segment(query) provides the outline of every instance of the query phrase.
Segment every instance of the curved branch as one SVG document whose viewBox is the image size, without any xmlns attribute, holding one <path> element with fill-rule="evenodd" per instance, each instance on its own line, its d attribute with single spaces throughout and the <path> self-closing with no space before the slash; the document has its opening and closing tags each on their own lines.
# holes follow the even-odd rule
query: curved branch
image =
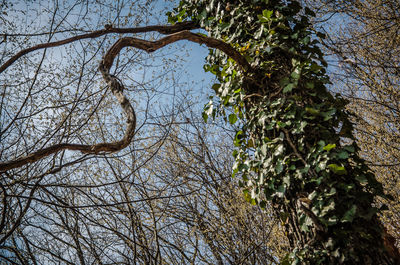
<svg viewBox="0 0 400 265">
<path fill-rule="evenodd" d="M 133 28 L 118 28 L 108 27 L 105 29 L 94 31 L 90 33 L 80 35 L 68 38 L 63 40 L 41 44 L 22 50 L 13 56 L 2 65 L 0 67 L 0 74 L 4 71 L 10 66 L 17 60 L 23 56 L 31 52 L 42 49 L 61 46 L 70 43 L 80 40 L 87 39 L 91 39 L 99 37 L 107 34 L 116 33 L 122 34 L 129 33 L 133 34 L 136 33 L 142 33 L 147 32 L 156 31 L 162 34 L 170 34 L 184 30 L 189 30 L 199 28 L 192 22 L 184 22 L 173 25 L 164 26 L 158 25 L 141 27 Z M 3 34 L 6 36 L 8 34 Z"/>
<path fill-rule="evenodd" d="M 112 47 L 106 54 L 100 64 L 99 69 L 104 79 L 111 89 L 112 93 L 117 99 L 127 117 L 127 127 L 123 138 L 119 141 L 108 143 L 101 143 L 93 145 L 72 144 L 66 143 L 58 144 L 45 148 L 39 150 L 31 154 L 11 161 L 0 163 L 0 172 L 2 172 L 25 165 L 25 164 L 32 163 L 52 154 L 64 150 L 80 151 L 89 154 L 97 154 L 103 152 L 115 152 L 123 149 L 130 144 L 135 132 L 136 122 L 136 118 L 134 110 L 129 101 L 123 93 L 124 87 L 115 76 L 111 75 L 109 72 L 116 54 L 113 53 Z M 106 61 L 108 62 L 107 66 L 103 63 Z"/>
<path fill-rule="evenodd" d="M 124 88 L 117 78 L 109 73 L 111 67 L 115 58 L 124 47 L 133 47 L 144 50 L 148 52 L 153 52 L 165 46 L 180 40 L 188 40 L 200 44 L 204 44 L 211 48 L 215 48 L 224 52 L 238 63 L 242 70 L 246 72 L 253 72 L 254 70 L 247 61 L 241 54 L 228 44 L 216 39 L 193 33 L 185 30 L 167 36 L 156 41 L 148 41 L 131 37 L 125 37 L 118 40 L 107 52 L 100 64 L 99 69 L 102 74 L 104 79 L 110 87 L 112 92 L 119 102 L 127 117 L 127 128 L 124 137 L 119 141 L 108 143 L 102 143 L 94 145 L 87 145 L 63 143 L 44 148 L 26 156 L 18 159 L 2 163 L 0 163 L 0 172 L 8 170 L 34 162 L 51 154 L 64 150 L 72 150 L 90 154 L 97 154 L 101 152 L 116 152 L 128 146 L 134 136 L 136 123 L 136 118 L 134 110 L 129 101 L 123 93 Z"/>
<path fill-rule="evenodd" d="M 236 50 L 228 44 L 220 40 L 202 35 L 190 32 L 190 31 L 185 30 L 167 36 L 159 40 L 155 41 L 148 41 L 131 37 L 125 37 L 118 40 L 110 49 L 107 56 L 104 59 L 104 65 L 107 67 L 111 67 L 113 58 L 119 53 L 122 48 L 127 47 L 133 47 L 144 50 L 150 53 L 155 51 L 165 46 L 180 40 L 186 40 L 200 44 L 204 44 L 209 47 L 219 49 L 225 53 L 234 60 L 235 60 L 240 67 L 246 72 L 253 72 L 254 70 L 243 56 Z"/>
</svg>

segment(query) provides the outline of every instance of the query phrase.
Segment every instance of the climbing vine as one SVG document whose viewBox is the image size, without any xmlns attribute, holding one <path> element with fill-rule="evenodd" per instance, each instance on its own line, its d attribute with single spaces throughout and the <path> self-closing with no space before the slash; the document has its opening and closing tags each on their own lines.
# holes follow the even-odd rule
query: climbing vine
<svg viewBox="0 0 400 265">
<path fill-rule="evenodd" d="M 236 133 L 234 141 L 236 148 L 233 154 L 236 160 L 232 174 L 240 174 L 245 197 L 249 202 L 265 207 L 267 201 L 271 201 L 277 216 L 285 227 L 291 247 L 291 253 L 281 259 L 283 264 L 394 264 L 393 259 L 387 255 L 382 242 L 382 228 L 377 219 L 377 213 L 382 210 L 373 205 L 375 196 L 385 196 L 381 185 L 357 153 L 359 149 L 352 134 L 352 125 L 348 118 L 351 114 L 345 111 L 346 100 L 339 95 L 332 95 L 326 87 L 329 82 L 326 72 L 327 64 L 319 47 L 318 38 L 324 38 L 323 34 L 313 32 L 309 20 L 314 14 L 310 9 L 304 8 L 296 1 L 261 0 L 215 1 L 183 0 L 173 12 L 169 12 L 169 22 L 193 21 L 208 32 L 210 36 L 228 43 L 245 57 L 253 69 L 245 71 L 235 61 L 219 50 L 210 50 L 204 69 L 214 74 L 219 82 L 212 86 L 218 98 L 206 104 L 203 116 L 206 121 L 209 116 L 225 115 L 225 109 L 231 110 L 226 119 L 233 124 L 241 121 L 241 129 Z"/>
</svg>

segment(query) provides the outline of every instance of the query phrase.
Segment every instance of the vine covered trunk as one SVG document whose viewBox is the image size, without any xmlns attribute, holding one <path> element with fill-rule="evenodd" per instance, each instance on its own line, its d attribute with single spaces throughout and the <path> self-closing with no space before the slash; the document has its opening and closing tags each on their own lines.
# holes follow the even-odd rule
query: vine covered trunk
<svg viewBox="0 0 400 265">
<path fill-rule="evenodd" d="M 233 171 L 242 178 L 241 183 L 247 200 L 262 207 L 269 201 L 285 229 L 291 248 L 288 255 L 282 258 L 282 264 L 395 264 L 399 262 L 398 250 L 391 244 L 384 244 L 386 235 L 377 215 L 383 208 L 373 204 L 376 196 L 385 197 L 382 187 L 359 154 L 359 150 L 352 132 L 352 125 L 345 107 L 348 102 L 339 95 L 331 95 L 326 86 L 329 82 L 326 72 L 327 65 L 319 48 L 318 38 L 324 38 L 324 34 L 311 32 L 309 18 L 314 15 L 310 9 L 304 8 L 296 1 L 261 0 L 197 1 L 186 0 L 180 2 L 179 7 L 169 14 L 169 22 L 193 21 L 206 30 L 210 36 L 228 43 L 242 54 L 251 65 L 251 69 L 243 70 L 236 61 L 219 51 L 211 50 L 204 68 L 217 76 L 219 82 L 213 85 L 218 100 L 211 100 L 204 110 L 204 118 L 223 114 L 231 124 L 241 120 L 241 129 L 236 134 L 234 143 L 237 148 L 234 152 L 236 162 Z"/>
</svg>

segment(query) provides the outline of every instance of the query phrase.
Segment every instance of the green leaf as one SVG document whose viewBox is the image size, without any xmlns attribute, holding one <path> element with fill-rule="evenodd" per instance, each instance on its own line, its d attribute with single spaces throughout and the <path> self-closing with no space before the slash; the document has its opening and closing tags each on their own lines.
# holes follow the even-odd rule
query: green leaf
<svg viewBox="0 0 400 265">
<path fill-rule="evenodd" d="M 207 10 L 206 9 L 202 9 L 204 10 L 198 15 L 198 19 L 201 20 L 206 18 L 207 16 Z M 184 11 L 183 9 L 180 13 L 183 11 Z M 179 22 L 181 22 L 180 20 Z"/>
<path fill-rule="evenodd" d="M 248 190 L 246 189 L 244 190 L 243 191 L 244 195 L 244 199 L 248 202 L 252 201 L 251 200 L 251 196 Z"/>
<path fill-rule="evenodd" d="M 288 84 L 288 85 L 284 87 L 283 92 L 283 93 L 287 93 L 292 91 L 292 90 L 295 86 L 295 84 L 292 83 Z"/>
<path fill-rule="evenodd" d="M 306 112 L 307 112 L 315 116 L 319 115 L 320 111 L 316 109 L 309 107 L 307 107 L 305 108 Z"/>
<path fill-rule="evenodd" d="M 280 156 L 283 152 L 284 148 L 283 144 L 279 144 L 281 145 L 278 145 L 276 149 L 275 148 L 274 156 Z"/>
<path fill-rule="evenodd" d="M 336 109 L 334 108 L 326 112 L 322 112 L 320 113 L 322 117 L 323 116 L 324 117 L 324 121 L 326 121 L 332 118 L 334 117 L 332 116 L 336 113 Z"/>
<path fill-rule="evenodd" d="M 235 149 L 232 153 L 232 155 L 235 159 L 239 153 L 237 149 Z"/>
<path fill-rule="evenodd" d="M 289 84 L 290 80 L 288 77 L 284 77 L 286 78 L 282 78 L 279 82 L 281 87 L 282 86 L 287 86 L 285 85 Z"/>
<path fill-rule="evenodd" d="M 355 179 L 360 182 L 360 184 L 364 185 L 368 184 L 368 180 L 366 176 L 364 175 L 359 175 L 355 176 Z"/>
<path fill-rule="evenodd" d="M 276 191 L 276 196 L 280 198 L 283 198 L 284 196 L 285 191 L 286 189 L 284 185 L 280 185 Z"/>
<path fill-rule="evenodd" d="M 350 145 L 349 146 L 345 146 L 344 149 L 351 153 L 354 153 L 355 151 L 355 150 L 354 146 Z"/>
<path fill-rule="evenodd" d="M 291 73 L 291 77 L 296 80 L 298 80 L 300 77 L 301 73 L 301 69 L 300 67 L 296 67 L 296 69 Z"/>
<path fill-rule="evenodd" d="M 299 220 L 299 221 L 301 228 L 302 231 L 307 232 L 309 231 L 309 227 L 313 225 L 312 219 L 306 215 L 304 214 L 302 214 L 302 215 Z"/>
<path fill-rule="evenodd" d="M 266 156 L 268 148 L 267 144 L 263 144 L 262 146 L 261 144 L 260 150 L 262 155 L 265 156 Z"/>
<path fill-rule="evenodd" d="M 338 220 L 337 216 L 334 215 L 334 216 L 329 217 L 328 221 L 328 225 L 333 225 L 337 224 Z"/>
<path fill-rule="evenodd" d="M 276 174 L 280 174 L 283 170 L 283 164 L 282 163 L 278 163 L 275 168 Z"/>
<path fill-rule="evenodd" d="M 328 168 L 331 170 L 336 174 L 341 175 L 343 175 L 347 174 L 347 173 L 346 169 L 342 166 L 340 166 L 336 164 L 330 164 L 329 163 Z"/>
<path fill-rule="evenodd" d="M 322 149 L 327 151 L 328 151 L 328 152 L 332 149 L 336 147 L 336 144 L 329 144 L 327 145 Z"/>
<path fill-rule="evenodd" d="M 290 261 L 289 260 L 289 252 L 283 259 L 280 264 L 283 265 L 291 265 Z"/>
<path fill-rule="evenodd" d="M 306 88 L 309 89 L 314 89 L 314 83 L 310 82 L 307 82 L 305 85 Z"/>
<path fill-rule="evenodd" d="M 331 199 L 329 204 L 323 207 L 321 212 L 320 215 L 320 216 L 324 216 L 330 212 L 330 211 L 335 209 L 335 202 Z"/>
<path fill-rule="evenodd" d="M 327 193 L 324 194 L 328 197 L 333 195 L 336 194 L 336 190 L 333 186 L 330 191 Z"/>
<path fill-rule="evenodd" d="M 341 222 L 352 222 L 354 218 L 356 212 L 357 206 L 355 205 L 353 205 L 343 216 L 341 220 Z"/>
<path fill-rule="evenodd" d="M 218 91 L 221 86 L 221 84 L 214 84 L 213 83 L 212 88 L 217 94 L 218 92 Z"/>
<path fill-rule="evenodd" d="M 305 45 L 308 45 L 310 42 L 310 38 L 311 37 L 307 36 L 301 40 L 301 43 Z"/>
<path fill-rule="evenodd" d="M 240 146 L 242 142 L 243 137 L 244 139 L 244 134 L 242 130 L 241 130 L 237 132 L 235 136 L 234 143 L 235 146 Z"/>
<path fill-rule="evenodd" d="M 238 120 L 237 115 L 233 114 L 230 114 L 228 117 L 230 125 L 231 124 L 233 124 Z"/>
<path fill-rule="evenodd" d="M 315 169 L 318 173 L 319 172 L 322 170 L 325 170 L 327 162 L 327 160 L 324 160 L 320 161 L 317 165 Z"/>
<path fill-rule="evenodd" d="M 346 151 L 342 151 L 340 152 L 335 156 L 339 159 L 346 159 L 350 156 L 349 155 Z"/>
<path fill-rule="evenodd" d="M 253 139 L 249 139 L 247 142 L 247 145 L 245 145 L 249 148 L 254 148 L 255 147 Z"/>
<path fill-rule="evenodd" d="M 256 40 L 257 39 L 260 39 L 264 31 L 264 24 L 262 24 L 260 29 L 256 32 L 254 36 Z"/>
<path fill-rule="evenodd" d="M 279 128 L 283 128 L 287 126 L 288 125 L 284 122 L 278 121 L 277 124 Z"/>
<path fill-rule="evenodd" d="M 263 23 L 264 23 L 268 22 L 268 19 L 261 15 L 259 15 L 257 16 L 260 22 Z"/>
<path fill-rule="evenodd" d="M 316 63 L 312 63 L 310 67 L 310 70 L 315 73 L 317 73 L 322 69 L 324 68 L 320 66 Z"/>
<path fill-rule="evenodd" d="M 273 10 L 263 10 L 263 16 L 267 18 L 268 19 L 270 19 L 272 14 L 273 14 Z"/>
<path fill-rule="evenodd" d="M 208 117 L 208 116 L 203 110 L 202 116 L 205 123 L 207 123 Z"/>
</svg>

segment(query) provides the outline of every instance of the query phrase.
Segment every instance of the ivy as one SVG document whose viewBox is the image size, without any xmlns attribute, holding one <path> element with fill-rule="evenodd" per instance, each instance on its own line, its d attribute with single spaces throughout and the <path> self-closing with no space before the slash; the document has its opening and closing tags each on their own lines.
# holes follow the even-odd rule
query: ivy
<svg viewBox="0 0 400 265">
<path fill-rule="evenodd" d="M 282 264 L 341 264 L 345 259 L 348 265 L 360 263 L 359 257 L 375 248 L 378 254 L 383 252 L 382 246 L 373 239 L 380 238 L 381 231 L 375 226 L 378 209 L 372 206 L 375 196 L 384 196 L 382 187 L 357 153 L 358 150 L 345 107 L 347 103 L 340 95 L 333 96 L 325 87 L 330 83 L 326 73 L 326 64 L 317 39 L 326 37 L 321 33 L 314 34 L 310 27 L 309 18 L 315 14 L 308 8 L 303 9 L 297 1 L 260 0 L 244 1 L 207 1 L 183 0 L 175 10 L 169 13 L 169 20 L 173 23 L 188 19 L 196 22 L 213 37 L 225 41 L 242 54 L 254 68 L 254 72 L 245 73 L 238 67 L 237 63 L 218 50 L 210 50 L 204 69 L 214 74 L 219 82 L 211 87 L 219 98 L 217 102 L 211 101 L 205 106 L 203 116 L 206 122 L 209 116 L 225 115 L 225 108 L 232 109 L 226 120 L 231 124 L 235 124 L 240 120 L 241 128 L 234 137 L 234 144 L 237 149 L 232 153 L 236 160 L 232 175 L 240 175 L 245 198 L 251 203 L 266 207 L 266 199 L 272 203 L 281 219 L 291 221 L 285 225 L 290 241 L 299 240 L 295 226 L 300 227 L 303 243 L 293 243 L 292 252 L 282 259 Z M 354 235 L 358 229 L 364 231 L 359 235 Z M 287 209 L 293 210 L 294 214 L 288 214 Z M 375 228 L 363 229 L 367 225 Z"/>
</svg>

